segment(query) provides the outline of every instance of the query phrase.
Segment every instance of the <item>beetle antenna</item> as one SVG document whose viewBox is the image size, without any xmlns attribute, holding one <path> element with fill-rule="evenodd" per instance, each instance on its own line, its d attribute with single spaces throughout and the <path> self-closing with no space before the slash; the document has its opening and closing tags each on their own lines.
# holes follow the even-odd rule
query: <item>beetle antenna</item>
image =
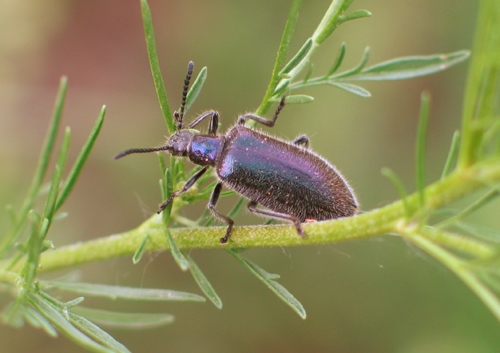
<svg viewBox="0 0 500 353">
<path fill-rule="evenodd" d="M 177 129 L 179 130 L 183 128 L 182 123 L 186 102 L 186 101 L 188 90 L 189 85 L 194 68 L 194 62 L 190 61 L 188 65 L 188 70 L 184 83 L 180 112 L 175 112 L 174 115 L 174 120 L 176 121 Z"/>
<path fill-rule="evenodd" d="M 166 145 L 167 146 L 163 146 L 154 148 L 140 148 L 130 149 L 125 151 L 118 154 L 114 157 L 115 160 L 123 157 L 130 154 L 139 153 L 147 153 L 159 151 L 167 150 L 171 149 L 171 147 Z"/>
</svg>

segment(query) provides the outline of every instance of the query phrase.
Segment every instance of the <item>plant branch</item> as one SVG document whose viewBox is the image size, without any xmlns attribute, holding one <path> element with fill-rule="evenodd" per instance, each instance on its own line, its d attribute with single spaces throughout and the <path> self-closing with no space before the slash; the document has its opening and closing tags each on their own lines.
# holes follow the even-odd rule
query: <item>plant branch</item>
<svg viewBox="0 0 500 353">
<path fill-rule="evenodd" d="M 399 231 L 401 222 L 406 222 L 404 202 L 400 200 L 386 206 L 355 217 L 307 224 L 302 225 L 307 235 L 306 240 L 298 237 L 293 226 L 248 226 L 235 228 L 231 242 L 227 245 L 217 243 L 223 231 L 223 227 L 195 228 L 176 228 L 170 230 L 179 248 L 235 248 L 308 245 L 329 243 L 373 236 Z M 41 255 L 42 271 L 54 270 L 91 262 L 133 254 L 141 245 L 146 235 L 151 237 L 146 246 L 146 251 L 155 251 L 168 249 L 168 243 L 164 235 L 164 230 L 160 217 L 155 215 L 134 230 L 82 243 L 75 244 L 48 251 Z M 445 178 L 430 185 L 425 190 L 425 208 L 421 209 L 418 194 L 414 193 L 406 198 L 408 212 L 414 218 L 431 212 L 444 205 L 486 185 L 500 181 L 500 160 L 493 159 L 453 173 Z M 454 248 L 463 248 L 464 252 L 475 253 L 474 246 L 456 240 Z M 480 249 L 475 255 L 479 258 L 485 254 Z M 5 268 L 9 262 L 0 262 L 0 268 Z M 18 271 L 19 267 L 14 267 L 12 271 Z M 451 237 L 448 242 L 455 242 Z"/>
</svg>

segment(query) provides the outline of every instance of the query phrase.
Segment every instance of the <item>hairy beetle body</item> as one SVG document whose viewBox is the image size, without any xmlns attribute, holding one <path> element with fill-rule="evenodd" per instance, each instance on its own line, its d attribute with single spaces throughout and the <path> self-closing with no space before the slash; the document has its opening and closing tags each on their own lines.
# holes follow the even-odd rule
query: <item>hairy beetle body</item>
<svg viewBox="0 0 500 353">
<path fill-rule="evenodd" d="M 215 210 L 223 185 L 250 199 L 248 206 L 250 211 L 269 216 L 288 220 L 293 222 L 299 235 L 305 237 L 300 223 L 316 220 L 320 221 L 355 215 L 358 211 L 358 204 L 353 192 L 347 182 L 337 170 L 324 159 L 308 149 L 309 141 L 306 136 L 302 136 L 291 142 L 284 141 L 261 132 L 245 127 L 245 122 L 250 119 L 269 127 L 274 126 L 279 113 L 286 104 L 283 96 L 271 121 L 252 114 L 240 116 L 236 124 L 224 135 L 217 135 L 219 114 L 212 110 L 201 115 L 185 128 L 183 124 L 183 117 L 188 87 L 194 64 L 190 62 L 185 82 L 180 112 L 173 113 L 177 130 L 162 147 L 143 149 L 131 149 L 118 154 L 115 159 L 134 153 L 144 153 L 158 151 L 166 151 L 175 156 L 187 157 L 194 163 L 203 167 L 186 182 L 183 188 L 174 192 L 166 201 L 161 204 L 158 213 L 162 211 L 179 195 L 186 191 L 211 167 L 215 168 L 219 180 L 214 189 L 208 205 L 213 215 L 228 225 L 225 236 L 220 239 L 220 243 L 227 243 L 235 221 Z M 208 134 L 199 134 L 191 129 L 210 117 Z M 267 208 L 257 208 L 258 204 Z"/>
<path fill-rule="evenodd" d="M 325 220 L 355 215 L 357 208 L 357 204 L 352 191 L 345 180 L 336 169 L 325 160 L 306 148 L 282 141 L 263 133 L 241 126 L 236 126 L 226 134 L 224 147 L 215 168 L 219 178 L 225 186 L 234 190 L 258 204 L 276 212 L 296 217 L 302 222 L 309 220 Z"/>
</svg>

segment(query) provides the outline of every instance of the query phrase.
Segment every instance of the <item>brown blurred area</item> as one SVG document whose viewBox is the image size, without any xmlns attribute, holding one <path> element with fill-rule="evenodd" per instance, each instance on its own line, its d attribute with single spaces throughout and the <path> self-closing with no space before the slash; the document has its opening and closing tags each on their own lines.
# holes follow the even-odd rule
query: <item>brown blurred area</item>
<svg viewBox="0 0 500 353">
<path fill-rule="evenodd" d="M 133 352 L 454 352 L 497 352 L 500 348 L 499 324 L 482 304 L 454 275 L 417 249 L 410 247 L 397 237 L 381 237 L 323 246 L 280 249 L 251 249 L 244 254 L 269 272 L 281 274 L 280 282 L 301 301 L 309 316 L 303 321 L 224 251 L 191 251 L 192 255 L 220 295 L 225 307 L 220 311 L 209 303 L 139 304 L 86 299 L 87 306 L 128 311 L 169 312 L 177 316 L 174 325 L 146 331 L 108 331 Z M 103 104 L 107 106 L 106 122 L 84 171 L 64 209 L 70 216 L 54 225 L 49 236 L 56 246 L 92 239 L 132 229 L 154 212 L 161 198 L 158 185 L 160 174 L 155 155 L 133 156 L 115 162 L 111 157 L 126 148 L 160 146 L 167 133 L 157 100 L 147 58 L 139 1 L 3 0 L 0 9 L 0 200 L 18 210 L 30 182 L 52 111 L 60 76 L 67 75 L 69 82 L 63 125 L 72 127 L 71 163 L 83 144 Z M 289 140 L 303 133 L 310 137 L 313 149 L 336 165 L 353 184 L 364 210 L 383 206 L 399 197 L 391 183 L 380 174 L 381 167 L 390 167 L 400 176 L 409 191 L 414 191 L 414 149 L 420 93 L 427 89 L 433 97 L 428 143 L 428 183 L 439 178 L 453 133 L 459 126 L 467 63 L 437 75 L 404 81 L 362 83 L 373 95 L 365 99 L 331 87 L 318 87 L 301 92 L 315 97 L 314 104 L 287 106 L 272 133 Z M 206 65 L 209 77 L 188 118 L 211 108 L 220 111 L 224 131 L 242 113 L 255 110 L 265 92 L 291 1 L 150 1 L 159 56 L 167 92 L 174 110 L 180 102 L 182 82 L 189 59 L 194 61 L 196 73 Z M 448 52 L 471 48 L 478 2 L 466 0 L 378 1 L 354 1 L 351 10 L 366 9 L 373 13 L 371 18 L 348 22 L 340 27 L 313 59 L 317 76 L 328 70 L 342 41 L 347 43 L 347 54 L 342 70 L 358 63 L 366 45 L 372 49 L 369 65 L 399 56 Z M 190 274 L 182 273 L 167 253 L 146 255 L 138 265 L 132 265 L 131 256 L 81 267 L 83 280 L 89 282 L 175 289 L 200 293 Z M 85 351 L 62 336 L 55 340 L 29 326 L 19 330 L 4 326 L 0 329 L 0 352 L 81 352 Z M 330 1 L 304 1 L 292 49 L 293 54 L 314 31 Z M 498 229 L 497 201 L 473 217 L 477 223 Z M 205 206 L 203 201 L 182 210 L 186 217 L 199 217 Z M 238 225 L 263 222 L 245 212 L 236 219 Z M 0 229 L 4 234 L 9 222 L 4 211 L 0 215 Z M 236 198 L 221 201 L 220 211 L 228 211 Z M 10 298 L 2 293 L 0 307 L 4 307 Z"/>
</svg>

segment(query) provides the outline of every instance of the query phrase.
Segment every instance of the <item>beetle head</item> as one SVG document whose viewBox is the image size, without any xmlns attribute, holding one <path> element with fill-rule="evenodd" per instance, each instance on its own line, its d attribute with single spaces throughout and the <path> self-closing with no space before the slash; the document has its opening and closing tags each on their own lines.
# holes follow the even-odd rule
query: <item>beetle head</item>
<svg viewBox="0 0 500 353">
<path fill-rule="evenodd" d="M 188 146 L 194 136 L 192 132 L 187 130 L 178 130 L 169 138 L 166 144 L 166 148 L 172 155 L 176 156 L 185 157 L 187 153 Z"/>
</svg>

